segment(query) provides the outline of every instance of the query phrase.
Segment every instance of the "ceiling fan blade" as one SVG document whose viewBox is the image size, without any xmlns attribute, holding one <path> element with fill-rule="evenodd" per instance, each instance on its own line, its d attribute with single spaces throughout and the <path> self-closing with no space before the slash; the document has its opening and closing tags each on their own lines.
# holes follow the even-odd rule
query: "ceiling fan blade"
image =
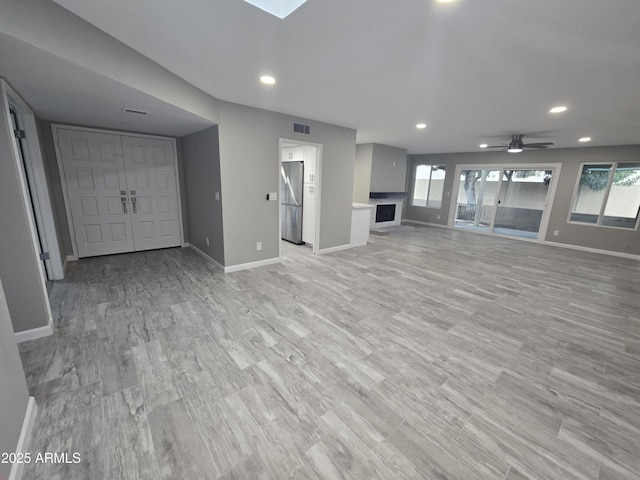
<svg viewBox="0 0 640 480">
<path fill-rule="evenodd" d="M 493 148 L 508 148 L 508 145 L 495 145 L 493 146 L 489 146 L 485 147 L 486 149 Z"/>
<path fill-rule="evenodd" d="M 524 144 L 523 146 L 524 148 L 539 149 L 544 149 L 549 148 L 547 147 L 554 144 L 550 143 L 546 142 L 548 143 L 534 143 Z"/>
</svg>

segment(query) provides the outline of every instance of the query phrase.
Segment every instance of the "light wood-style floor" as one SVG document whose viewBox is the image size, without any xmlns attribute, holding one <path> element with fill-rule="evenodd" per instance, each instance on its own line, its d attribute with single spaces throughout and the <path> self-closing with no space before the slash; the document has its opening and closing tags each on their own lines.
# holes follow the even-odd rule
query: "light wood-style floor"
<svg viewBox="0 0 640 480">
<path fill-rule="evenodd" d="M 226 274 L 215 271 L 189 250 L 173 249 L 82 260 L 70 266 L 67 279 L 52 285 L 51 298 L 58 328 L 54 336 L 21 345 L 23 364 L 39 408 L 31 452 L 80 452 L 79 464 L 30 464 L 24 479 L 263 479 L 358 479 L 505 480 L 640 479 L 640 262 L 457 231 L 417 227 L 401 233 L 372 237 L 370 245 L 314 258 L 307 248 L 284 244 L 285 261 L 279 265 Z"/>
</svg>

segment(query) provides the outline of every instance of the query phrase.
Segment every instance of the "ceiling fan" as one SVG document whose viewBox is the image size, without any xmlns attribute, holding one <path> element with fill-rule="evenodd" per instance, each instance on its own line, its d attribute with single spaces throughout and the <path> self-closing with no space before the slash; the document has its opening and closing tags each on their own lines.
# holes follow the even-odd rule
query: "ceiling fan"
<svg viewBox="0 0 640 480">
<path fill-rule="evenodd" d="M 511 139 L 508 145 L 501 145 L 487 146 L 484 148 L 501 148 L 505 149 L 510 153 L 519 153 L 523 151 L 523 149 L 545 149 L 555 144 L 551 142 L 527 143 L 523 143 L 523 134 L 512 134 Z"/>
</svg>

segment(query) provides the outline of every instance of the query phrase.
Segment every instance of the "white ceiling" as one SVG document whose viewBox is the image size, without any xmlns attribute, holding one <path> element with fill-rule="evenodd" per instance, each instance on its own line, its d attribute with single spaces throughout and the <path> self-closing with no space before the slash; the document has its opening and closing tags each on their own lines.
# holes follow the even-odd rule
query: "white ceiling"
<svg viewBox="0 0 640 480">
<path fill-rule="evenodd" d="M 359 143 L 374 142 L 406 148 L 412 153 L 476 151 L 478 143 L 498 143 L 501 137 L 512 133 L 539 134 L 525 137 L 525 141 L 553 141 L 557 147 L 575 147 L 580 136 L 592 136 L 592 145 L 640 144 L 640 2 L 636 0 L 463 0 L 443 5 L 432 0 L 310 0 L 282 21 L 241 0 L 113 0 L 106 2 L 79 0 L 54 0 L 62 6 L 216 98 L 354 128 Z M 264 87 L 257 79 L 266 72 L 278 78 L 275 87 Z M 570 108 L 565 114 L 551 115 L 548 109 L 562 103 Z M 189 119 L 182 130 L 198 129 L 197 117 Z M 418 132 L 414 125 L 423 120 L 429 127 Z"/>
</svg>

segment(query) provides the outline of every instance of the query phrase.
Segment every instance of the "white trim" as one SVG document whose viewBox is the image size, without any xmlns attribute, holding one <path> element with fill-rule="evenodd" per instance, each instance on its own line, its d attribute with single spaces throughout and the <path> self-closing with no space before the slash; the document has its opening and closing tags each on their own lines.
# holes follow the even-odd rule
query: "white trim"
<svg viewBox="0 0 640 480">
<path fill-rule="evenodd" d="M 133 133 L 124 131 L 109 130 L 60 124 L 52 124 L 51 126 L 61 184 L 73 254 L 72 256 L 75 261 L 79 258 L 75 236 L 75 232 L 66 181 L 63 161 L 58 138 L 58 130 L 71 130 L 98 133 L 112 135 L 120 137 L 131 137 L 170 141 L 172 146 L 174 161 L 175 178 L 177 195 L 177 204 L 178 222 L 180 230 L 180 245 L 185 247 L 184 234 L 184 227 L 182 215 L 182 191 L 178 163 L 177 144 L 177 140 L 172 137 Z"/>
<path fill-rule="evenodd" d="M 79 260 L 79 258 L 77 256 L 73 255 L 68 255 L 65 260 L 65 265 L 68 262 L 74 262 Z"/>
<path fill-rule="evenodd" d="M 21 431 L 15 453 L 27 453 L 29 450 L 29 446 L 32 434 L 33 427 L 35 423 L 37 412 L 37 405 L 33 396 L 30 396 L 28 402 L 27 407 Z M 13 463 L 8 479 L 9 480 L 21 480 L 22 478 L 24 467 L 24 463 Z"/>
<path fill-rule="evenodd" d="M 349 244 L 344 244 L 346 245 L 341 245 L 324 249 L 320 249 L 317 253 L 318 255 L 332 253 L 340 251 L 349 249 L 355 246 L 357 246 Z"/>
<path fill-rule="evenodd" d="M 441 224 L 432 223 L 414 220 L 407 219 L 403 219 L 401 223 L 408 223 L 427 226 L 441 228 L 452 230 L 452 228 L 447 225 Z"/>
<path fill-rule="evenodd" d="M 635 260 L 640 262 L 640 255 L 630 254 L 626 253 L 600 249 L 595 248 L 550 241 L 544 240 L 546 241 L 540 242 L 546 245 L 554 246 L 569 249 L 587 252 L 612 256 Z"/>
<path fill-rule="evenodd" d="M 281 259 L 276 257 L 277 258 L 272 258 L 264 260 L 229 266 L 224 266 L 224 273 L 230 273 L 242 270 L 255 268 L 274 264 L 281 263 Z"/>
<path fill-rule="evenodd" d="M 41 293 L 44 298 L 45 313 L 49 326 L 53 326 L 53 319 L 49 300 L 47 294 L 46 282 L 47 276 L 43 262 L 37 257 L 41 252 L 40 240 L 37 231 L 35 214 L 31 205 L 32 201 L 29 195 L 26 174 L 24 170 L 23 162 L 16 142 L 14 141 L 11 146 L 13 160 L 16 168 L 19 179 L 19 184 L 25 207 L 25 211 L 27 216 L 27 223 L 31 236 L 32 245 L 36 256 L 36 261 L 41 283 Z M 12 122 L 10 111 L 10 103 L 15 104 L 17 98 L 23 104 L 25 110 L 30 111 L 29 107 L 15 94 L 4 80 L 0 78 L 0 85 L 2 92 L 2 105 L 6 119 L 8 128 L 11 128 Z M 12 95 L 11 100 L 8 95 Z"/>
<path fill-rule="evenodd" d="M 3 78 L 1 79 L 2 88 L 6 92 L 7 106 L 13 109 L 20 118 L 26 137 L 23 141 L 25 176 L 31 191 L 34 219 L 38 228 L 39 238 L 43 250 L 49 253 L 50 259 L 45 261 L 47 279 L 52 280 L 58 280 L 64 278 L 64 272 L 56 228 L 54 219 L 55 215 L 48 183 L 46 177 L 46 169 L 38 134 L 34 113 L 31 109 Z"/>
<path fill-rule="evenodd" d="M 557 247 L 575 250 L 624 258 L 640 261 L 640 255 L 637 255 L 601 249 L 600 249 L 545 240 L 535 242 L 537 243 L 554 247 Z M 437 224 L 405 219 L 403 222 L 432 227 L 443 228 L 453 231 L 460 232 L 478 234 L 489 236 L 493 236 L 488 232 L 473 231 L 452 227 L 445 225 Z M 520 241 L 531 242 L 535 240 L 516 236 L 494 234 L 494 236 L 501 238 Z"/>
<path fill-rule="evenodd" d="M 27 341 L 36 339 L 52 335 L 55 329 L 52 318 L 50 316 L 49 323 L 45 326 L 14 333 L 15 337 L 17 343 L 21 343 Z"/>
<path fill-rule="evenodd" d="M 193 245 L 188 243 L 184 243 L 184 248 L 189 248 L 192 250 L 201 257 L 208 263 L 212 265 L 214 267 L 218 269 L 224 270 L 224 267 L 218 262 L 201 250 Z"/>
<path fill-rule="evenodd" d="M 539 243 L 543 243 L 546 236 L 556 192 L 562 165 L 561 163 L 531 163 L 517 164 L 513 163 L 491 164 L 478 163 L 476 164 L 459 164 L 455 165 L 455 173 L 450 202 L 449 217 L 447 224 L 448 227 L 458 230 L 465 230 L 454 226 L 457 212 L 457 203 L 460 186 L 460 178 L 462 170 L 499 170 L 503 172 L 505 170 L 522 170 L 526 169 L 539 170 L 552 170 L 553 172 L 546 199 L 537 237 L 533 240 Z M 497 213 L 496 208 L 492 219 L 490 231 L 486 232 L 473 231 L 473 233 L 484 233 L 497 236 L 503 236 L 494 232 L 493 233 L 494 223 Z M 500 175 L 498 189 L 496 193 L 498 199 L 501 192 L 503 180 L 503 175 Z M 508 234 L 506 237 L 511 238 Z"/>
<path fill-rule="evenodd" d="M 323 144 L 308 142 L 299 140 L 287 139 L 280 137 L 279 140 L 277 178 L 277 183 L 278 195 L 280 195 L 282 154 L 283 143 L 316 147 L 316 164 L 315 179 L 316 177 L 315 188 L 316 199 L 315 232 L 314 241 L 312 245 L 312 254 L 319 254 L 320 227 L 321 209 L 321 189 L 322 181 L 321 176 L 322 168 Z M 282 258 L 281 237 L 282 239 L 281 224 L 281 216 L 280 199 L 278 199 L 278 239 L 279 251 L 278 256 Z"/>
</svg>

